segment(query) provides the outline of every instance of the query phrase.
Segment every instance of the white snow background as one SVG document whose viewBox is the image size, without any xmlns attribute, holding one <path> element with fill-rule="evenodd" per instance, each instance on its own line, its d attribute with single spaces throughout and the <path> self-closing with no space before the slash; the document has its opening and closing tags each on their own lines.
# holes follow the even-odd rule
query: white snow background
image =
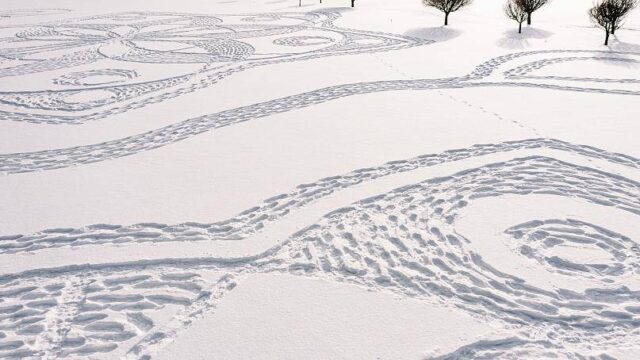
<svg viewBox="0 0 640 360">
<path fill-rule="evenodd" d="M 533 24 L 517 34 L 517 24 L 504 16 L 502 0 L 478 0 L 450 16 L 450 26 L 442 27 L 443 15 L 415 0 L 357 0 L 353 9 L 346 0 L 303 1 L 289 0 L 165 0 L 157 1 L 3 0 L 0 6 L 0 358 L 73 359 L 639 359 L 640 350 L 640 9 L 634 10 L 606 47 L 603 33 L 587 16 L 592 0 L 554 0 L 533 14 Z"/>
</svg>

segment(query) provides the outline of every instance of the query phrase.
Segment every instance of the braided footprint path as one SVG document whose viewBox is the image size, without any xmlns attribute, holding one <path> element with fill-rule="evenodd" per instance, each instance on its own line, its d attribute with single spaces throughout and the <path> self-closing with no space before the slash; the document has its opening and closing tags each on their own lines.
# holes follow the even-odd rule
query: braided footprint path
<svg viewBox="0 0 640 360">
<path fill-rule="evenodd" d="M 449 355 L 452 359 L 460 354 L 541 357 L 559 356 L 568 358 L 606 354 L 607 350 L 636 345 L 640 331 L 640 295 L 631 279 L 639 274 L 633 259 L 638 245 L 634 235 L 608 229 L 609 224 L 573 219 L 564 221 L 535 218 L 503 227 L 505 234 L 522 242 L 517 252 L 544 271 L 563 277 L 566 271 L 581 271 L 583 280 L 570 285 L 540 286 L 533 280 L 507 273 L 483 253 L 483 240 L 457 227 L 469 207 L 487 200 L 510 203 L 513 196 L 532 202 L 541 197 L 557 197 L 556 203 L 569 202 L 571 210 L 578 202 L 584 214 L 603 210 L 633 223 L 640 214 L 640 159 L 555 140 L 536 139 L 483 145 L 394 162 L 303 185 L 291 193 L 276 196 L 230 220 L 215 224 L 142 224 L 131 226 L 95 225 L 80 229 L 50 229 L 31 236 L 4 236 L 2 258 L 16 260 L 14 270 L 6 269 L 0 279 L 3 302 L 3 357 L 35 356 L 66 357 L 82 354 L 120 354 L 145 359 L 159 351 L 198 319 L 208 315 L 229 290 L 242 285 L 242 279 L 256 273 L 282 273 L 350 283 L 363 287 L 454 307 L 484 320 L 503 322 L 513 336 L 470 344 Z M 531 243 L 551 238 L 567 241 L 577 238 L 561 234 L 578 234 L 582 242 L 591 241 L 606 255 L 613 255 L 608 262 L 545 261 L 545 248 Z M 46 262 L 57 253 L 90 250 L 98 243 L 100 260 L 85 258 L 88 264 Z M 331 201 L 301 220 L 296 215 L 322 202 L 322 198 L 346 194 L 343 206 Z M 260 246 L 243 247 L 244 240 L 228 241 L 252 234 L 267 241 Z M 151 245 L 178 242 L 186 246 L 153 253 Z M 264 233 L 293 217 L 293 227 L 283 226 L 270 241 Z M 18 271 L 22 256 L 43 256 L 36 261 Z M 110 253 L 107 243 L 123 245 Z M 548 214 L 562 216 L 562 206 Z"/>
<path fill-rule="evenodd" d="M 135 154 L 172 144 L 205 132 L 294 110 L 308 107 L 344 97 L 387 91 L 428 90 L 449 89 L 470 87 L 501 86 L 528 87 L 580 92 L 600 93 L 636 96 L 640 94 L 635 81 L 617 82 L 612 79 L 604 79 L 595 83 L 588 78 L 582 79 L 564 79 L 562 83 L 555 79 L 551 82 L 542 82 L 534 83 L 530 77 L 517 75 L 530 66 L 537 67 L 546 60 L 534 60 L 535 65 L 529 65 L 532 59 L 562 56 L 570 61 L 575 61 L 574 54 L 584 54 L 579 59 L 590 59 L 630 57 L 639 57 L 638 53 L 622 52 L 611 52 L 583 51 L 537 51 L 517 53 L 497 57 L 477 66 L 475 70 L 467 75 L 455 78 L 381 81 L 339 85 L 227 110 L 182 121 L 151 131 L 118 139 L 90 145 L 22 153 L 4 154 L 0 155 L 0 173 L 8 174 L 30 172 L 40 170 L 52 170 L 93 163 Z M 549 60 L 550 65 L 558 60 Z M 592 87 L 598 83 L 601 87 Z"/>
<path fill-rule="evenodd" d="M 451 150 L 440 154 L 426 155 L 411 159 L 394 161 L 378 167 L 355 170 L 347 174 L 322 179 L 314 183 L 300 185 L 294 191 L 277 195 L 267 199 L 262 204 L 245 210 L 235 217 L 214 223 L 187 223 L 174 225 L 147 223 L 126 226 L 111 224 L 96 224 L 77 229 L 71 228 L 48 229 L 36 234 L 28 235 L 3 235 L 0 244 L 0 254 L 14 254 L 59 247 L 77 247 L 88 245 L 139 243 L 149 242 L 154 243 L 181 241 L 205 241 L 216 240 L 234 242 L 258 233 L 267 225 L 278 221 L 295 211 L 336 192 L 359 185 L 366 181 L 370 181 L 387 177 L 465 160 L 496 156 L 512 157 L 514 153 L 527 154 L 538 153 L 542 150 L 560 154 L 557 156 L 581 157 L 602 160 L 634 169 L 640 168 L 640 163 L 634 158 L 621 154 L 611 153 L 586 146 L 580 146 L 553 139 L 531 139 L 494 144 L 482 144 L 466 149 Z"/>
<path fill-rule="evenodd" d="M 339 12 L 320 11 L 305 13 L 277 13 L 220 15 L 216 16 L 184 13 L 128 12 L 28 25 L 17 29 L 6 27 L 16 32 L 14 36 L 0 39 L 0 57 L 19 63 L 13 66 L 0 67 L 0 79 L 18 80 L 25 85 L 7 89 L 0 88 L 0 119 L 39 124 L 80 124 L 118 114 L 204 89 L 233 74 L 255 67 L 327 57 L 397 50 L 433 43 L 430 41 L 411 37 L 341 28 L 332 23 L 341 16 Z M 86 71 L 86 65 L 91 65 L 94 70 Z"/>
<path fill-rule="evenodd" d="M 465 314 L 481 323 L 497 324 L 503 331 L 451 350 L 430 354 L 439 359 L 492 359 L 549 358 L 610 360 L 621 349 L 639 350 L 640 336 L 640 233 L 636 226 L 640 212 L 640 158 L 550 138 L 535 138 L 474 146 L 400 160 L 313 181 L 267 199 L 226 220 L 204 223 L 89 224 L 76 228 L 49 228 L 30 234 L 0 234 L 0 358 L 121 358 L 149 360 L 190 333 L 195 324 L 215 324 L 219 306 L 251 277 L 284 275 L 352 285 L 376 293 L 386 293 Z M 334 27 L 338 14 L 331 12 L 207 16 L 181 13 L 129 12 L 78 19 L 73 24 L 41 23 L 23 29 L 0 47 L 0 58 L 23 64 L 0 69 L 0 78 L 23 78 L 51 72 L 51 89 L 10 89 L 0 94 L 0 111 L 4 120 L 30 122 L 29 126 L 76 124 L 96 120 L 203 89 L 250 67 L 331 56 L 404 49 L 432 42 L 409 37 Z M 469 74 L 451 78 L 375 81 L 337 85 L 185 120 L 148 132 L 86 146 L 0 155 L 2 176 L 77 166 L 138 154 L 217 129 L 350 96 L 387 91 L 415 91 L 481 87 L 520 87 L 629 96 L 639 95 L 634 69 L 640 53 L 589 50 L 549 50 L 504 54 L 479 65 Z M 623 77 L 553 73 L 567 64 L 579 66 L 587 61 L 624 64 Z M 267 54 L 250 40 L 261 39 L 282 50 Z M 171 64 L 172 70 L 150 79 L 146 70 Z M 120 65 L 87 70 L 106 61 Z M 48 57 L 48 50 L 64 55 Z"/>
</svg>

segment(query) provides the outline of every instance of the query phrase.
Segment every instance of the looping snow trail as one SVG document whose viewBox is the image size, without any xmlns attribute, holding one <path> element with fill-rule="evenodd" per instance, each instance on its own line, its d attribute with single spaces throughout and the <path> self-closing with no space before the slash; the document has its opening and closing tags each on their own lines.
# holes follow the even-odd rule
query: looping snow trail
<svg viewBox="0 0 640 360">
<path fill-rule="evenodd" d="M 26 64 L 0 68 L 0 78 L 18 77 L 58 69 L 69 69 L 88 64 L 115 66 L 94 72 L 70 73 L 52 80 L 52 84 L 67 85 L 65 89 L 34 89 L 0 92 L 0 104 L 16 107 L 22 111 L 1 110 L 2 119 L 35 123 L 58 124 L 79 124 L 100 119 L 190 93 L 214 85 L 225 77 L 255 67 L 333 56 L 396 50 L 431 43 L 430 41 L 396 35 L 345 29 L 332 25 L 341 14 L 332 12 L 206 16 L 195 14 L 142 12 L 131 12 L 77 19 L 72 22 L 57 22 L 29 25 L 16 34 L 19 46 L 13 45 L 14 39 L 7 38 L 0 54 L 3 58 L 20 60 Z M 129 82 L 118 86 L 117 81 L 136 69 L 158 68 L 162 64 L 166 65 L 160 77 L 152 80 Z M 250 44 L 254 41 L 281 35 L 272 42 L 278 46 L 278 54 L 262 54 Z M 64 49 L 73 52 L 54 58 L 46 57 L 51 51 Z M 294 50 L 299 45 L 323 45 L 312 50 L 302 51 Z M 167 43 L 181 45 L 178 49 L 153 49 Z M 99 76 L 108 77 L 109 81 L 83 81 Z M 101 97 L 87 101 L 77 97 L 94 95 Z M 306 33 L 326 35 L 309 37 Z M 119 33 L 123 27 L 129 29 L 124 33 Z"/>
<path fill-rule="evenodd" d="M 542 51 L 517 53 L 492 59 L 480 65 L 469 75 L 454 78 L 384 81 L 340 85 L 237 108 L 182 121 L 158 129 L 124 138 L 91 145 L 24 153 L 0 154 L 0 173 L 8 174 L 21 173 L 42 170 L 51 170 L 93 163 L 136 154 L 171 144 L 208 131 L 285 112 L 308 107 L 344 97 L 385 91 L 424 90 L 489 86 L 507 86 L 544 88 L 569 91 L 632 95 L 640 95 L 640 91 L 633 88 L 618 88 L 611 86 L 591 87 L 590 78 L 561 78 L 566 84 L 548 83 L 544 82 L 532 83 L 537 77 L 514 75 L 522 73 L 521 67 L 508 68 L 503 79 L 495 73 L 509 62 L 526 58 L 552 55 L 566 55 L 560 60 L 569 61 L 588 59 L 598 59 L 598 51 Z M 637 78 L 616 81 L 611 79 L 595 79 L 601 83 L 628 84 L 638 84 Z M 593 55 L 590 57 L 573 58 L 568 56 L 576 53 Z M 640 53 L 630 53 L 608 53 L 639 57 Z M 557 77 L 545 77 L 558 81 Z M 560 61 L 556 59 L 548 62 L 552 63 Z M 530 69 L 523 73 L 528 74 Z M 580 82 L 586 83 L 581 86 Z"/>
<path fill-rule="evenodd" d="M 527 126 L 514 117 L 507 125 L 523 132 L 501 134 L 427 151 L 414 151 L 394 161 L 365 162 L 295 182 L 233 216 L 214 217 L 202 222 L 89 223 L 71 226 L 43 226 L 17 235 L 0 230 L 0 359 L 116 358 L 149 360 L 179 340 L 191 326 L 214 316 L 230 293 L 251 276 L 287 276 L 353 285 L 376 294 L 387 293 L 428 306 L 437 306 L 499 328 L 489 336 L 463 340 L 453 348 L 424 347 L 430 359 L 517 359 L 534 358 L 609 359 L 620 349 L 638 350 L 640 331 L 640 158 L 575 140 L 581 137 L 551 136 L 552 127 Z M 50 21 L 29 20 L 65 15 L 70 9 L 48 9 L 0 10 L 0 121 L 10 129 L 80 129 L 89 132 L 131 115 L 150 114 L 154 121 L 128 133 L 105 133 L 88 141 L 72 139 L 61 147 L 42 145 L 0 154 L 0 179 L 30 178 L 72 170 L 87 171 L 105 161 L 142 154 L 225 127 L 237 129 L 289 112 L 306 120 L 304 109 L 373 93 L 433 91 L 503 122 L 510 118 L 449 95 L 449 91 L 509 89 L 514 92 L 537 89 L 587 95 L 592 99 L 638 99 L 640 51 L 548 49 L 503 53 L 462 71 L 438 77 L 416 76 L 396 58 L 377 59 L 393 77 L 366 75 L 350 81 L 326 82 L 243 98 L 229 107 L 222 102 L 201 113 L 173 114 L 159 125 L 150 109 L 219 88 L 258 69 L 297 66 L 315 60 L 332 61 L 347 55 L 412 52 L 437 42 L 426 38 L 338 26 L 343 15 L 337 10 L 208 14 L 162 11 L 127 11 Z M 34 199 L 19 193 L 1 206 L 15 207 Z M 436 125 L 427 141 L 440 136 Z M 356 142 L 368 134 L 350 134 Z M 220 200 L 203 196 L 202 202 Z M 591 67 L 607 71 L 585 71 Z"/>
<path fill-rule="evenodd" d="M 296 192 L 277 196 L 223 224 L 236 224 L 238 234 L 260 230 L 260 222 L 281 220 L 283 213 L 294 212 L 308 202 L 300 199 L 321 197 L 353 184 L 371 181 L 387 173 L 413 171 L 420 167 L 517 149 L 541 150 L 549 148 L 631 169 L 635 179 L 543 156 L 514 157 L 509 160 L 486 164 L 397 188 L 388 192 L 361 200 L 326 214 L 321 220 L 294 233 L 281 243 L 259 254 L 238 258 L 202 257 L 149 260 L 47 269 L 33 269 L 17 274 L 6 274 L 1 279 L 7 317 L 2 321 L 21 339 L 13 355 L 42 352 L 27 345 L 46 328 L 41 324 L 52 311 L 63 319 L 61 307 L 70 307 L 68 323 L 53 348 L 59 356 L 115 350 L 117 344 L 142 339 L 132 354 L 142 354 L 143 344 L 157 344 L 166 336 L 177 336 L 180 326 L 169 331 L 151 331 L 154 322 L 140 312 L 120 313 L 124 310 L 151 312 L 167 305 L 189 308 L 212 296 L 204 288 L 214 285 L 203 280 L 208 272 L 235 274 L 280 272 L 353 283 L 373 289 L 396 292 L 414 298 L 437 299 L 481 317 L 502 321 L 519 329 L 517 343 L 522 343 L 530 356 L 544 356 L 551 353 L 568 355 L 636 342 L 638 338 L 640 295 L 625 285 L 630 276 L 637 275 L 638 268 L 633 257 L 638 245 L 625 235 L 578 220 L 559 221 L 534 218 L 525 224 L 517 224 L 504 231 L 521 239 L 520 252 L 559 273 L 582 272 L 592 281 L 581 289 L 545 289 L 529 284 L 526 280 L 497 270 L 473 249 L 476 239 L 462 235 L 456 228 L 457 220 L 466 208 L 485 198 L 550 196 L 573 199 L 589 207 L 610 207 L 636 221 L 640 211 L 639 159 L 551 140 L 528 140 L 498 145 L 485 145 L 389 163 L 376 169 L 366 169 L 300 186 Z M 64 252 L 75 241 L 85 242 L 160 241 L 198 241 L 210 236 L 225 225 L 185 224 L 174 226 L 142 224 L 129 228 L 110 225 L 96 225 L 85 229 L 50 229 L 37 236 L 5 238 L 5 257 L 16 251 L 37 252 L 39 248 L 52 247 Z M 618 259 L 609 264 L 578 264 L 541 255 L 533 241 L 542 241 L 541 230 L 557 245 L 564 240 L 590 242 Z M 61 279 L 73 284 L 82 281 L 81 298 L 64 299 L 66 286 Z M 506 343 L 491 343 L 491 350 L 514 351 L 511 340 Z M 483 344 L 473 351 L 487 351 L 487 344 Z M 176 322 L 188 326 L 192 320 L 183 319 Z M 526 335 L 545 333 L 544 339 Z M 189 271 L 184 276 L 176 271 Z M 28 245 L 20 250 L 20 242 Z"/>
</svg>

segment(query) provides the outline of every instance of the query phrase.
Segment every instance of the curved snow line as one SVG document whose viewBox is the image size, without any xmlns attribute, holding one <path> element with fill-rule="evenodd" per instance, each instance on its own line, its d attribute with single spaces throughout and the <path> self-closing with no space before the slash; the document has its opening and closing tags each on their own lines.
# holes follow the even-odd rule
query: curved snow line
<svg viewBox="0 0 640 360">
<path fill-rule="evenodd" d="M 185 223 L 174 225 L 151 223 L 144 223 L 127 226 L 111 224 L 96 224 L 81 228 L 59 228 L 47 229 L 32 235 L 0 235 L 0 253 L 18 253 L 53 247 L 68 246 L 76 247 L 89 244 L 141 242 L 190 241 L 213 240 L 238 240 L 259 232 L 265 226 L 318 199 L 343 189 L 382 177 L 469 158 L 518 150 L 535 149 L 557 150 L 623 165 L 633 168 L 640 168 L 640 160 L 625 155 L 612 153 L 591 147 L 576 145 L 552 139 L 530 139 L 494 144 L 480 144 L 464 149 L 456 149 L 437 154 L 422 155 L 415 158 L 392 161 L 377 167 L 358 169 L 346 174 L 321 179 L 313 183 L 299 185 L 293 191 L 268 198 L 261 204 L 241 212 L 232 218 L 212 223 Z"/>
<path fill-rule="evenodd" d="M 372 179 L 367 176 L 363 177 L 352 186 L 339 188 L 318 197 L 300 207 L 291 208 L 285 215 L 274 218 L 272 214 L 263 217 L 273 219 L 263 224 L 258 231 L 250 232 L 240 241 L 211 241 L 205 238 L 195 239 L 191 236 L 180 236 L 162 241 L 155 238 L 145 238 L 143 229 L 132 231 L 130 243 L 120 241 L 89 243 L 78 246 L 66 246 L 66 241 L 59 244 L 52 243 L 50 248 L 26 248 L 24 252 L 1 254 L 0 259 L 6 258 L 0 262 L 0 273 L 12 273 L 30 270 L 35 265 L 41 268 L 75 268 L 70 257 L 61 255 L 67 253 L 73 254 L 73 259 L 81 258 L 92 267 L 100 264 L 129 263 L 144 258 L 147 265 L 155 262 L 166 263 L 168 256 L 178 259 L 201 259 L 210 258 L 209 263 L 245 263 L 254 260 L 264 254 L 270 252 L 290 236 L 313 224 L 317 219 L 360 200 L 388 192 L 405 185 L 419 182 L 426 178 L 435 178 L 496 162 L 533 156 L 543 156 L 576 164 L 605 170 L 609 176 L 615 176 L 640 182 L 640 169 L 612 163 L 604 159 L 593 159 L 574 153 L 551 148 L 525 149 L 527 148 L 475 156 L 459 160 L 454 160 L 382 176 Z M 43 233 L 54 233 L 65 229 L 52 229 Z M 120 226 L 111 226 L 120 232 Z M 102 229 L 108 229 L 108 225 L 102 225 Z M 95 235 L 97 239 L 101 238 L 100 233 Z M 230 219 L 222 223 L 231 223 Z M 140 238 L 135 238 L 138 233 Z"/>
<path fill-rule="evenodd" d="M 211 130 L 294 110 L 300 109 L 345 97 L 387 91 L 410 90 L 426 90 L 489 86 L 508 86 L 531 87 L 559 90 L 606 93 L 625 95 L 640 95 L 640 91 L 617 89 L 607 89 L 507 81 L 483 81 L 482 78 L 489 77 L 496 68 L 509 61 L 526 55 L 556 53 L 551 51 L 510 54 L 496 58 L 479 66 L 469 76 L 439 79 L 399 80 L 366 82 L 333 86 L 299 94 L 197 117 L 140 134 L 96 144 L 32 152 L 5 154 L 0 155 L 0 173 L 11 174 L 64 168 L 103 161 L 136 154 L 174 143 Z M 579 53 L 591 51 L 556 51 L 560 53 Z"/>
<path fill-rule="evenodd" d="M 138 292 L 150 287 L 171 286 L 167 282 L 145 280 L 158 272 L 165 277 L 184 267 L 201 274 L 206 271 L 226 271 L 233 276 L 248 276 L 253 273 L 284 273 L 352 283 L 377 291 L 388 291 L 411 298 L 437 300 L 484 318 L 498 320 L 509 326 L 518 326 L 527 340 L 538 340 L 542 335 L 559 348 L 551 350 L 555 354 L 569 354 L 586 342 L 609 348 L 637 342 L 639 323 L 635 318 L 639 308 L 640 293 L 624 284 L 602 280 L 607 286 L 592 287 L 577 291 L 566 288 L 546 289 L 534 286 L 526 279 L 502 272 L 483 258 L 474 244 L 482 239 L 463 236 L 456 231 L 457 220 L 469 205 L 488 198 L 508 200 L 513 196 L 553 196 L 577 201 L 576 206 L 618 209 L 633 217 L 640 215 L 640 182 L 612 173 L 620 164 L 603 170 L 593 169 L 590 159 L 580 159 L 586 166 L 533 153 L 534 155 L 494 162 L 484 162 L 433 172 L 429 177 L 356 202 L 326 214 L 309 226 L 289 236 L 287 240 L 261 253 L 241 258 L 208 257 L 173 259 L 152 259 L 106 264 L 102 263 L 33 269 L 0 277 L 0 289 L 4 297 L 19 304 L 4 310 L 15 314 L 28 300 L 20 298 L 26 293 L 40 294 L 42 288 L 49 290 L 48 298 L 58 299 L 55 282 L 66 279 L 71 283 L 87 277 L 85 300 L 92 310 L 123 303 L 136 307 L 167 303 L 182 304 L 187 309 L 193 305 L 196 311 L 176 315 L 167 330 L 152 331 L 130 354 L 143 358 L 150 351 L 188 326 L 203 312 L 213 309 L 220 288 L 214 286 L 211 291 L 198 287 L 190 298 L 163 294 L 144 295 Z M 136 336 L 119 323 L 98 321 L 94 328 L 114 329 L 117 337 L 95 344 L 113 350 L 120 339 Z M 194 284 L 172 284 L 186 289 L 193 288 Z M 126 293 L 122 293 L 122 283 L 131 284 Z M 534 356 L 540 349 L 527 349 L 527 354 Z M 76 293 L 73 286 L 67 286 L 70 296 Z M 83 301 L 78 311 L 87 312 Z M 577 338 L 584 340 L 579 342 L 566 341 Z M 62 343 L 61 350 L 70 347 Z M 91 295 L 95 290 L 101 295 Z"/>
<path fill-rule="evenodd" d="M 215 28 L 223 21 L 219 18 L 203 15 L 171 13 L 164 14 L 152 13 L 128 13 L 103 15 L 76 20 L 73 24 L 47 23 L 45 34 L 57 34 L 55 26 L 76 27 L 104 32 L 100 35 L 73 34 L 77 37 L 64 44 L 55 46 L 71 47 L 93 45 L 92 49 L 77 53 L 90 59 L 85 61 L 95 61 L 99 58 L 108 58 L 125 62 L 158 63 L 180 63 L 203 64 L 198 70 L 153 81 L 79 89 L 23 91 L 2 93 L 0 99 L 4 103 L 25 108 L 73 112 L 88 111 L 98 107 L 111 106 L 105 110 L 83 115 L 57 115 L 4 111 L 0 112 L 4 120 L 21 121 L 37 124 L 80 124 L 156 103 L 208 87 L 226 77 L 253 67 L 325 57 L 396 50 L 433 43 L 432 41 L 399 35 L 342 28 L 333 25 L 333 21 L 340 17 L 339 12 L 319 12 L 281 14 L 276 16 L 301 20 L 303 24 L 273 26 L 262 24 L 259 29 L 232 33 L 215 33 L 214 37 L 199 35 L 193 40 L 180 39 L 186 45 L 197 46 L 210 41 L 209 53 L 187 53 L 144 49 L 135 44 L 134 40 L 159 41 L 173 38 L 172 31 L 136 32 L 131 39 L 123 38 L 109 29 L 124 24 L 82 24 L 83 20 L 97 19 L 102 20 L 133 14 L 137 16 L 175 16 L 179 18 L 167 18 L 142 22 L 133 21 L 129 24 L 139 30 L 149 26 L 174 23 L 187 20 L 195 23 L 205 18 L 210 21 L 204 25 Z M 255 49 L 250 45 L 234 39 L 249 37 L 264 37 L 295 32 L 305 30 L 321 30 L 335 32 L 347 39 L 344 43 L 300 53 L 281 53 L 276 56 L 267 58 L 249 58 Z M 66 55 L 57 58 L 39 59 L 35 63 L 0 69 L 0 76 L 16 76 L 83 64 L 74 59 L 79 56 Z M 64 95 L 68 93 L 89 91 L 94 89 L 103 89 L 113 93 L 112 97 L 93 102 L 77 103 L 64 101 Z M 5 49 L 0 52 L 8 57 L 26 52 L 37 54 L 41 46 Z M 108 46 L 115 42 L 128 49 L 124 54 L 107 55 L 98 46 Z M 354 35 L 380 40 L 377 44 L 361 44 L 351 41 Z M 32 30 L 17 34 L 25 41 L 34 40 L 41 42 L 46 40 L 40 37 L 30 38 Z M 193 23 L 183 25 L 185 31 L 193 30 Z M 225 66 L 212 67 L 217 61 Z"/>
</svg>

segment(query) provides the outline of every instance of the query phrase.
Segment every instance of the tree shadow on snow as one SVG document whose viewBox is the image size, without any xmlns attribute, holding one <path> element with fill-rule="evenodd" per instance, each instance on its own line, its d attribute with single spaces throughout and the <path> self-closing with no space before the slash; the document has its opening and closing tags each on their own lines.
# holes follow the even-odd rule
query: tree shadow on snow
<svg viewBox="0 0 640 360">
<path fill-rule="evenodd" d="M 612 41 L 610 41 L 609 49 L 613 51 L 632 52 L 640 52 L 640 44 L 637 44 L 625 42 L 619 40 L 615 34 Z"/>
<path fill-rule="evenodd" d="M 404 33 L 405 36 L 409 36 L 418 38 L 426 40 L 431 40 L 439 42 L 447 41 L 457 37 L 461 34 L 460 30 L 453 29 L 449 27 L 439 26 L 440 27 L 418 28 L 414 28 L 409 30 Z"/>
<path fill-rule="evenodd" d="M 598 61 L 608 65 L 619 67 L 627 69 L 640 69 L 640 62 L 635 58 L 620 54 L 616 54 L 615 59 L 605 58 L 599 58 Z"/>
<path fill-rule="evenodd" d="M 598 61 L 605 63 L 608 65 L 620 67 L 636 71 L 640 68 L 640 62 L 637 55 L 631 54 L 624 54 L 624 52 L 635 53 L 640 53 L 640 45 L 621 41 L 615 35 L 607 48 L 616 54 L 612 57 L 599 57 Z"/>
<path fill-rule="evenodd" d="M 529 41 L 533 39 L 544 39 L 549 37 L 554 34 L 551 32 L 526 26 L 523 26 L 522 32 L 520 35 L 517 30 L 515 29 L 504 32 L 503 37 L 499 39 L 495 44 L 503 48 L 514 49 L 521 49 L 525 48 L 529 46 Z"/>
</svg>

